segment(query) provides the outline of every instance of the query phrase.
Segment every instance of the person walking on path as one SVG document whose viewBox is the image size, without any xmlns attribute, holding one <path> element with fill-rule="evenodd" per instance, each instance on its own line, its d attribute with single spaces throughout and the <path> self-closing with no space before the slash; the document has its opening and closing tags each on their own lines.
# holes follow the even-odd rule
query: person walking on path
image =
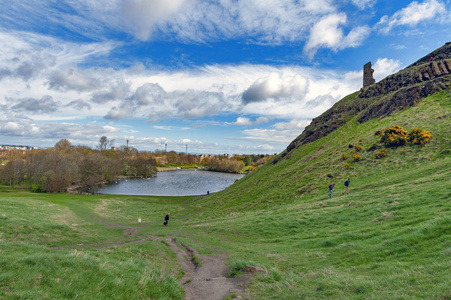
<svg viewBox="0 0 451 300">
<path fill-rule="evenodd" d="M 334 186 L 336 185 L 334 184 L 330 184 L 329 187 L 329 196 L 328 194 L 329 198 L 332 196 Z"/>
<path fill-rule="evenodd" d="M 345 191 L 341 194 L 344 195 L 345 193 L 349 194 L 350 191 L 349 186 L 350 182 L 350 178 L 348 178 L 347 181 L 344 182 L 345 187 Z"/>
<path fill-rule="evenodd" d="M 165 219 L 163 220 L 165 220 L 163 224 L 165 225 L 163 226 L 168 226 L 169 216 L 170 218 L 170 213 L 168 213 L 165 217 Z"/>
</svg>

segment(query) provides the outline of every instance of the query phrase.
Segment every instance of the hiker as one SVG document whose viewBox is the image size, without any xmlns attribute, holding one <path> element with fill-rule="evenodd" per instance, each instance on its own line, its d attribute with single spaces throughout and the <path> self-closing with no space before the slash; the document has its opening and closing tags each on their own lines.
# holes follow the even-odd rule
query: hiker
<svg viewBox="0 0 451 300">
<path fill-rule="evenodd" d="M 345 191 L 341 194 L 344 195 L 345 193 L 349 194 L 350 191 L 349 186 L 350 182 L 350 178 L 348 178 L 347 181 L 344 182 L 345 187 Z"/>
<path fill-rule="evenodd" d="M 163 224 L 165 225 L 163 226 L 168 226 L 169 216 L 170 218 L 170 213 L 168 213 L 165 217 L 165 219 L 163 220 L 165 220 Z"/>
<path fill-rule="evenodd" d="M 434 58 L 435 57 L 430 57 L 429 61 L 427 62 L 431 62 Z"/>
<path fill-rule="evenodd" d="M 335 184 L 330 184 L 329 187 L 329 192 L 330 192 L 328 196 L 331 197 L 333 192 L 333 187 L 334 189 Z"/>
</svg>

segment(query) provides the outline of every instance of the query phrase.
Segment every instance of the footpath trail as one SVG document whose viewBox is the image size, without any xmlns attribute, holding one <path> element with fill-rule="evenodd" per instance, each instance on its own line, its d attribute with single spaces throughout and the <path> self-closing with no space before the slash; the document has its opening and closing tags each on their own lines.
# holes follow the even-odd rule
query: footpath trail
<svg viewBox="0 0 451 300">
<path fill-rule="evenodd" d="M 152 223 L 143 224 L 138 226 L 127 226 L 110 222 L 95 216 L 89 214 L 86 218 L 108 227 L 123 229 L 123 233 L 119 240 L 111 241 L 105 241 L 90 245 L 73 245 L 61 247 L 55 247 L 55 249 L 70 248 L 95 248 L 100 250 L 132 243 L 141 243 L 151 240 L 156 241 L 160 241 L 164 240 L 170 249 L 176 253 L 178 261 L 186 273 L 179 281 L 185 292 L 185 300 L 221 300 L 228 296 L 232 296 L 232 299 L 245 299 L 239 295 L 243 294 L 252 278 L 251 274 L 247 274 L 239 278 L 226 278 L 231 269 L 225 264 L 226 258 L 226 254 L 214 256 L 206 255 L 201 255 L 194 249 L 185 244 L 177 242 L 176 238 L 165 238 L 148 235 L 137 235 L 141 229 L 156 224 Z"/>
<path fill-rule="evenodd" d="M 166 241 L 169 245 L 170 249 L 177 253 L 178 260 L 185 271 L 185 275 L 181 278 L 180 282 L 185 290 L 185 300 L 197 300 L 201 299 L 212 300 L 221 300 L 230 295 L 235 295 L 233 299 L 243 299 L 238 296 L 244 292 L 251 279 L 250 274 L 239 278 L 226 278 L 231 268 L 225 265 L 225 257 L 219 256 L 213 256 L 201 255 L 195 250 L 183 243 L 181 245 L 183 249 L 177 246 L 175 239 L 167 238 Z M 195 261 L 194 257 L 198 258 Z"/>
</svg>

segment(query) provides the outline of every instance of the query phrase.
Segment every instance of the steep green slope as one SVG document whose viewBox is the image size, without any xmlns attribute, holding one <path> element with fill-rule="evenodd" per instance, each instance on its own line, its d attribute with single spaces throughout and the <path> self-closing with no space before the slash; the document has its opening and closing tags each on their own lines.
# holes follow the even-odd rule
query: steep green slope
<svg viewBox="0 0 451 300">
<path fill-rule="evenodd" d="M 258 299 L 449 299 L 451 295 L 451 279 L 448 275 L 451 270 L 451 146 L 451 95 L 448 90 L 423 99 L 416 105 L 387 117 L 359 123 L 356 116 L 334 132 L 314 142 L 302 145 L 291 152 L 289 158 L 280 160 L 277 164 L 269 163 L 255 173 L 248 175 L 223 192 L 199 199 L 194 199 L 189 203 L 203 210 L 182 224 L 184 241 L 209 253 L 218 248 L 228 253 L 232 265 L 254 264 L 269 271 L 268 275 L 259 275 L 249 288 L 249 295 Z M 374 152 L 359 151 L 362 160 L 358 162 L 341 160 L 342 153 L 350 154 L 349 145 L 357 145 L 361 140 L 364 150 L 381 139 L 374 132 L 399 124 L 409 131 L 417 127 L 431 131 L 434 138 L 425 147 L 411 146 L 387 149 L 388 156 L 382 159 L 374 159 Z M 342 196 L 343 182 L 351 177 L 351 194 Z M 331 183 L 338 184 L 335 193 L 329 199 L 327 186 Z M 350 169 L 345 169 L 344 163 L 349 163 Z"/>
<path fill-rule="evenodd" d="M 368 181 L 373 181 L 377 187 L 376 180 L 383 180 L 384 174 L 391 172 L 396 172 L 409 178 L 411 172 L 421 165 L 443 160 L 444 165 L 450 164 L 448 157 L 451 146 L 449 129 L 451 124 L 451 96 L 449 91 L 444 91 L 424 99 L 414 107 L 406 109 L 389 117 L 373 120 L 363 123 L 358 123 L 356 115 L 344 125 L 327 136 L 311 143 L 305 144 L 294 150 L 284 159 L 275 164 L 268 163 L 256 172 L 248 175 L 225 191 L 212 197 L 212 201 L 219 207 L 229 207 L 233 210 L 237 206 L 241 209 L 263 208 L 295 202 L 327 194 L 327 186 L 331 183 L 336 183 L 341 188 L 346 177 L 352 177 L 354 189 L 364 189 Z M 408 146 L 396 148 L 387 148 L 388 157 L 381 159 L 374 158 L 374 151 L 366 151 L 371 145 L 377 144 L 379 148 L 384 148 L 375 132 L 395 125 L 399 125 L 408 131 L 418 127 L 431 132 L 433 136 L 431 142 L 424 147 L 416 146 Z M 359 162 L 354 162 L 351 155 L 349 145 L 356 145 L 361 141 L 364 150 L 358 153 L 363 159 Z M 346 161 L 341 160 L 344 152 L 350 158 Z M 351 165 L 348 171 L 344 166 L 345 162 Z"/>
</svg>

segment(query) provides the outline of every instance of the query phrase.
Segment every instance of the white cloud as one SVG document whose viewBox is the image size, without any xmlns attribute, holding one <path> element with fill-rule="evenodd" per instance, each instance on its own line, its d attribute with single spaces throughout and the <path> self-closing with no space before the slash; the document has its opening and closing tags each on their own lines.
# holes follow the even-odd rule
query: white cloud
<svg viewBox="0 0 451 300">
<path fill-rule="evenodd" d="M 373 66 L 374 72 L 374 78 L 378 81 L 400 70 L 401 64 L 398 60 L 396 60 L 385 58 L 379 58 Z"/>
<path fill-rule="evenodd" d="M 308 91 L 308 80 L 300 75 L 289 76 L 279 73 L 273 72 L 267 77 L 259 79 L 253 83 L 250 87 L 243 92 L 242 97 L 244 103 L 259 102 L 269 99 L 273 99 L 277 100 L 282 99 L 290 99 L 303 98 Z"/>
<path fill-rule="evenodd" d="M 236 122 L 232 123 L 235 125 L 242 126 L 248 126 L 252 125 L 252 123 L 250 119 L 245 117 L 238 117 L 236 121 Z"/>
<path fill-rule="evenodd" d="M 242 133 L 246 136 L 234 139 L 244 140 L 262 143 L 275 144 L 285 145 L 290 142 L 296 137 L 301 134 L 305 127 L 310 124 L 310 120 L 292 120 L 288 122 L 280 122 L 275 124 L 270 128 L 260 128 L 243 130 Z"/>
<path fill-rule="evenodd" d="M 239 37 L 248 38 L 257 42 L 275 44 L 285 41 L 295 41 L 304 40 L 309 27 L 313 23 L 322 15 L 336 11 L 333 1 L 327 0 L 308 1 L 282 0 L 269 1 L 253 0 L 230 0 L 212 1 L 178 0 L 169 2 L 161 0 L 145 1 L 134 0 L 121 2 L 118 10 L 122 18 L 127 25 L 125 29 L 139 39 L 148 39 L 154 31 L 162 35 L 186 42 L 205 42 L 213 40 L 221 40 Z"/>
<path fill-rule="evenodd" d="M 351 0 L 352 3 L 357 7 L 362 10 L 366 8 L 372 7 L 376 4 L 377 0 Z"/>
<path fill-rule="evenodd" d="M 390 17 L 386 15 L 382 17 L 376 27 L 379 28 L 379 32 L 384 33 L 388 33 L 396 27 L 405 25 L 408 26 L 414 26 L 421 22 L 426 21 L 444 16 L 447 13 L 445 5 L 443 2 L 435 0 L 427 0 L 421 3 L 415 1 L 411 2 L 408 6 L 396 12 Z"/>
<path fill-rule="evenodd" d="M 345 13 L 341 13 L 337 14 L 332 14 L 323 18 L 313 25 L 310 31 L 310 35 L 308 40 L 304 47 L 304 52 L 312 59 L 320 47 L 321 48 L 329 48 L 334 50 L 343 49 L 350 47 L 357 47 L 367 38 L 371 30 L 368 26 L 361 26 L 353 28 L 345 37 L 342 27 L 341 26 L 347 24 L 347 17 Z"/>
<path fill-rule="evenodd" d="M 312 27 L 310 31 L 310 35 L 309 39 L 304 48 L 304 51 L 309 54 L 309 56 L 313 57 L 317 50 L 321 47 L 333 48 L 337 48 L 341 42 L 344 36 L 343 31 L 339 26 L 345 24 L 347 20 L 346 14 L 342 13 L 338 14 L 332 14 L 327 16 L 323 18 Z"/>
<path fill-rule="evenodd" d="M 143 40 L 148 40 L 150 37 L 154 28 L 154 25 L 160 22 L 168 21 L 171 16 L 181 10 L 184 4 L 189 1 L 185 0 L 124 0 L 119 2 L 119 12 L 125 22 L 125 26 L 128 32 L 132 33 L 136 38 Z"/>
</svg>

